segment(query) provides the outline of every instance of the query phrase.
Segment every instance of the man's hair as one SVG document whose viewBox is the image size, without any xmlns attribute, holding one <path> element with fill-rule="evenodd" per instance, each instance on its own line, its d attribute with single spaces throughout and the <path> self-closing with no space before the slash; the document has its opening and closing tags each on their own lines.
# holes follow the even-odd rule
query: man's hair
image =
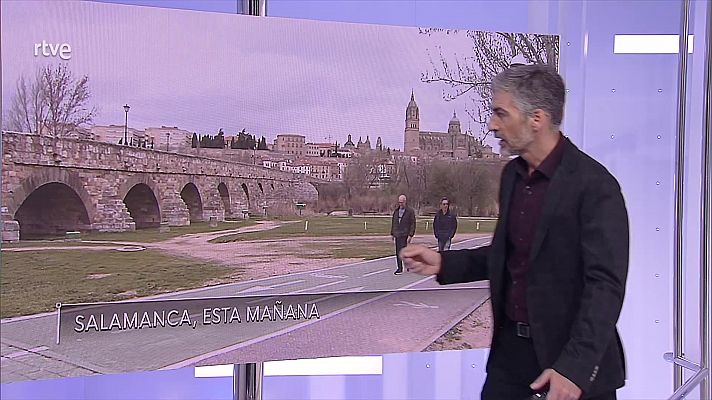
<svg viewBox="0 0 712 400">
<path fill-rule="evenodd" d="M 552 126 L 559 127 L 562 121 L 565 98 L 565 83 L 554 67 L 544 64 L 534 64 L 532 65 L 517 65 L 504 70 L 495 77 L 492 84 L 492 92 L 505 92 L 512 95 L 516 104 L 524 114 L 529 114 L 538 108 L 550 114 Z"/>
<path fill-rule="evenodd" d="M 448 205 L 449 203 L 449 201 L 447 197 L 443 197 L 441 200 L 441 204 L 443 201 L 448 201 Z"/>
</svg>

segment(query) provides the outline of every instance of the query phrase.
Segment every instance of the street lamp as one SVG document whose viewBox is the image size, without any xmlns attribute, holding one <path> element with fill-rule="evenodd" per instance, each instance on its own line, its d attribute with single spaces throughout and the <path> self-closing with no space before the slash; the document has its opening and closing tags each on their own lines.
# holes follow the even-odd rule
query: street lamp
<svg viewBox="0 0 712 400">
<path fill-rule="evenodd" d="M 124 145 L 126 145 L 128 144 L 127 133 L 127 126 L 128 114 L 130 107 L 127 103 L 123 107 L 125 111 L 125 126 L 124 141 Z"/>
</svg>

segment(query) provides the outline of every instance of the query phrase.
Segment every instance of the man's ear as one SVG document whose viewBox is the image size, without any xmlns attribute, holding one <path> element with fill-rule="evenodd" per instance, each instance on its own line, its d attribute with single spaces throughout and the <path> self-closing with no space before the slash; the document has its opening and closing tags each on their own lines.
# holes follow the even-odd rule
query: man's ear
<svg viewBox="0 0 712 400">
<path fill-rule="evenodd" d="M 549 114 L 545 111 L 541 109 L 534 109 L 529 115 L 529 121 L 533 130 L 538 131 L 542 129 L 548 125 L 549 118 Z"/>
</svg>

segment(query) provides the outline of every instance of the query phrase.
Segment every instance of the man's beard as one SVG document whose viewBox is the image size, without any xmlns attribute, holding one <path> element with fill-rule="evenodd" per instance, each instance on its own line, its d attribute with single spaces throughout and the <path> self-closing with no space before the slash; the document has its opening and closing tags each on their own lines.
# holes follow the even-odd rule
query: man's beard
<svg viewBox="0 0 712 400">
<path fill-rule="evenodd" d="M 508 144 L 501 140 L 500 145 L 500 155 L 505 158 L 518 156 L 519 155 L 517 151 L 512 150 L 512 149 Z"/>
</svg>

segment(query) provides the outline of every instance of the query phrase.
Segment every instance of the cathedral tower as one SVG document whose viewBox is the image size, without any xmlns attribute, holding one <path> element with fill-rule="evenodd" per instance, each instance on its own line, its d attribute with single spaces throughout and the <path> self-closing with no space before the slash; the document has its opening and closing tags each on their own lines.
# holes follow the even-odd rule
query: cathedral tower
<svg viewBox="0 0 712 400">
<path fill-rule="evenodd" d="M 404 136 L 404 153 L 408 155 L 416 155 L 419 150 L 420 139 L 419 116 L 419 110 L 414 98 L 414 94 L 412 91 L 410 101 L 406 109 L 405 127 Z"/>
</svg>

